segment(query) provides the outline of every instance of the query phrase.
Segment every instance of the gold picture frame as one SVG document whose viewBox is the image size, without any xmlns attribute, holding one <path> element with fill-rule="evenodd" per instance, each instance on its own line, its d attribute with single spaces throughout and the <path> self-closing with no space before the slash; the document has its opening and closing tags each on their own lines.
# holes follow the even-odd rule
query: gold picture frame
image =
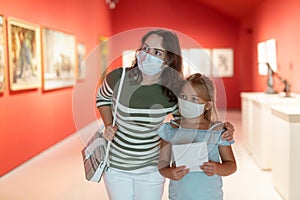
<svg viewBox="0 0 300 200">
<path fill-rule="evenodd" d="M 109 58 L 109 40 L 108 42 L 109 37 L 104 35 L 100 35 L 99 38 L 99 45 L 100 61 L 99 59 L 100 65 L 100 69 L 99 69 L 101 76 L 99 80 L 99 84 L 103 81 L 106 74 L 108 70 Z"/>
<path fill-rule="evenodd" d="M 43 67 L 43 90 L 50 90 L 74 86 L 76 79 L 76 39 L 74 35 L 60 31 L 45 27 L 42 30 L 42 45 L 43 59 L 42 63 Z"/>
<path fill-rule="evenodd" d="M 13 18 L 7 18 L 8 40 L 8 46 L 9 64 L 10 90 L 14 91 L 19 90 L 30 89 L 37 88 L 41 86 L 41 58 L 40 47 L 41 43 L 40 36 L 40 26 L 38 25 Z"/>
<path fill-rule="evenodd" d="M 0 93 L 4 92 L 5 88 L 5 83 L 7 78 L 6 77 L 6 65 L 5 60 L 6 62 L 5 55 L 6 55 L 5 50 L 6 49 L 5 42 L 5 19 L 3 15 L 0 15 Z"/>
</svg>

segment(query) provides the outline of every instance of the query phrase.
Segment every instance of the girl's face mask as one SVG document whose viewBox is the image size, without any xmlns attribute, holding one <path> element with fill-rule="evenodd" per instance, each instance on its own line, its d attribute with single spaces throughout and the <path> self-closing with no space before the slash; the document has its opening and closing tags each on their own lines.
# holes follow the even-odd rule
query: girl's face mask
<svg viewBox="0 0 300 200">
<path fill-rule="evenodd" d="M 182 116 L 186 118 L 192 118 L 199 117 L 202 113 L 203 115 L 205 104 L 199 104 L 195 103 L 179 98 L 178 97 L 178 101 L 179 111 Z"/>
<path fill-rule="evenodd" d="M 163 60 L 160 59 L 154 56 L 143 51 L 139 51 L 136 56 L 138 64 L 139 69 L 145 74 L 148 75 L 152 76 L 157 74 L 162 71 L 162 68 Z"/>
</svg>

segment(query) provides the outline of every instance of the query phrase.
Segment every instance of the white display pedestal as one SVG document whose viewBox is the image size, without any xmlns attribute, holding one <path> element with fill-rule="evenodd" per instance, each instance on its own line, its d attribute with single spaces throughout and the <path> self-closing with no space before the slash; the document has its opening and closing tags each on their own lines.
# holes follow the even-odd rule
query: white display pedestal
<svg viewBox="0 0 300 200">
<path fill-rule="evenodd" d="M 270 94 L 260 93 L 254 92 L 256 93 L 241 93 L 242 101 L 242 118 L 243 131 L 245 135 L 243 135 L 243 140 L 245 137 L 245 141 L 247 149 L 262 170 L 271 170 L 272 140 L 272 129 L 271 116 L 272 118 L 271 107 L 273 105 L 291 105 L 299 103 L 300 105 L 300 96 L 295 94 L 290 98 L 281 97 L 279 94 Z"/>
<path fill-rule="evenodd" d="M 271 123 L 273 124 L 272 129 L 272 143 L 272 180 L 274 186 L 283 197 L 287 200 L 299 200 L 300 198 L 299 179 L 300 181 L 300 113 L 300 103 L 298 106 L 284 105 L 277 105 L 271 107 L 272 113 Z"/>
<path fill-rule="evenodd" d="M 253 113 L 252 115 L 253 109 L 253 99 L 257 98 L 262 95 L 264 94 L 260 92 L 254 93 L 256 92 L 243 92 L 242 94 L 241 92 L 242 104 L 242 123 L 243 143 L 250 155 L 253 153 L 253 133 L 254 129 L 253 122 Z"/>
</svg>

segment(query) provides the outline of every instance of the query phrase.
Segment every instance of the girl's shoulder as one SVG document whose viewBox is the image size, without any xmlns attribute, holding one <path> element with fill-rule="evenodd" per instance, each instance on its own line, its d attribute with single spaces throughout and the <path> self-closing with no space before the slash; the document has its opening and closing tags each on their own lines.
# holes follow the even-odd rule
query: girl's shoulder
<svg viewBox="0 0 300 200">
<path fill-rule="evenodd" d="M 175 129 L 180 128 L 180 124 L 178 123 L 180 123 L 180 119 L 176 120 L 170 120 L 170 121 L 169 125 L 173 128 Z"/>
<path fill-rule="evenodd" d="M 168 122 L 163 124 L 159 127 L 159 128 L 157 132 L 158 136 L 162 138 L 162 139 L 166 141 L 170 141 L 173 138 L 176 131 L 179 127 L 170 122 Z"/>
<path fill-rule="evenodd" d="M 230 141 L 224 140 L 222 138 L 222 134 L 227 130 L 224 127 L 224 123 L 220 121 L 215 121 L 217 122 L 213 122 L 210 127 L 209 130 L 212 130 L 210 131 L 214 134 L 220 135 L 218 136 L 218 140 L 217 144 L 220 146 L 229 146 L 235 142 L 234 140 Z"/>
<path fill-rule="evenodd" d="M 215 122 L 211 122 L 211 124 L 208 130 L 219 131 L 225 130 L 224 129 L 224 123 L 220 121 L 213 121 Z"/>
</svg>

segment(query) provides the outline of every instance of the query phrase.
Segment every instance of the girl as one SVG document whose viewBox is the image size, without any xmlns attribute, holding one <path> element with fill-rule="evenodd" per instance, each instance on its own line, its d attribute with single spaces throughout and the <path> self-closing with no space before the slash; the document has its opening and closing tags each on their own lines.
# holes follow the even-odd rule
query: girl
<svg viewBox="0 0 300 200">
<path fill-rule="evenodd" d="M 217 113 L 215 103 L 215 90 L 213 82 L 205 76 L 198 73 L 190 76 L 184 83 L 178 98 L 179 110 L 182 116 L 180 125 L 173 121 L 162 125 L 158 131 L 158 135 L 162 138 L 159 163 L 159 172 L 165 177 L 170 179 L 169 192 L 169 199 L 174 200 L 210 200 L 223 199 L 222 184 L 221 176 L 226 176 L 236 172 L 236 162 L 229 142 L 221 139 L 221 135 L 224 130 L 222 123 L 216 121 Z M 170 164 L 172 153 L 171 149 L 176 145 L 183 144 L 196 143 L 197 142 L 204 142 L 206 148 L 208 153 L 208 162 L 204 162 L 198 169 L 204 171 L 192 171 L 186 166 L 176 166 L 176 161 Z M 200 152 L 195 152 L 194 157 Z"/>
</svg>

